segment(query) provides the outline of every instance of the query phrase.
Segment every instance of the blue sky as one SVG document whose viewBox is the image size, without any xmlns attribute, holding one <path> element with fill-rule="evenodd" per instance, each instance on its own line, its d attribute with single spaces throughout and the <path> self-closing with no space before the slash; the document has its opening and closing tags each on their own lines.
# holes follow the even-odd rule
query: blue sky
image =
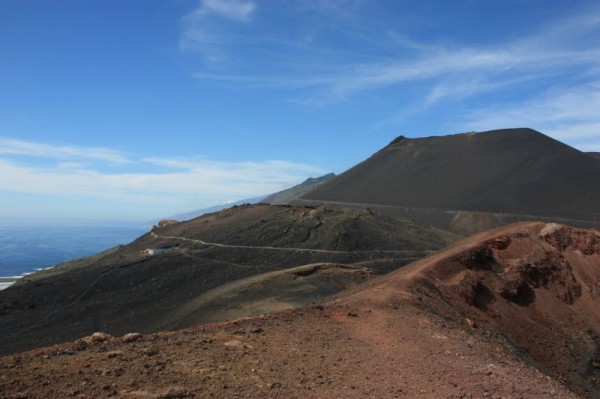
<svg viewBox="0 0 600 399">
<path fill-rule="evenodd" d="M 339 173 L 364 159 L 399 135 L 415 137 L 525 126 L 534 128 L 583 151 L 600 151 L 600 4 L 595 1 L 537 0 L 384 1 L 380 0 L 202 0 L 55 0 L 1 0 L 0 5 L 0 217 L 27 217 L 148 219 L 273 192 L 329 171 Z"/>
</svg>

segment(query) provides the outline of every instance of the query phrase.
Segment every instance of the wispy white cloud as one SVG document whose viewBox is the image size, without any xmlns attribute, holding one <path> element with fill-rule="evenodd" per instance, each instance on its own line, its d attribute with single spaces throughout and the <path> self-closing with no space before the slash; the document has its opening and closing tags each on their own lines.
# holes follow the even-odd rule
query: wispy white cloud
<svg viewBox="0 0 600 399">
<path fill-rule="evenodd" d="M 430 41 L 418 39 L 400 26 L 381 26 L 361 12 L 366 2 L 347 0 L 324 2 L 306 0 L 297 2 L 284 9 L 269 9 L 272 3 L 261 4 L 261 8 L 252 8 L 253 18 L 231 18 L 242 22 L 224 31 L 219 25 L 211 25 L 214 14 L 202 11 L 202 19 L 189 20 L 182 33 L 191 50 L 217 61 L 218 68 L 197 68 L 191 73 L 194 78 L 219 82 L 229 88 L 275 90 L 287 93 L 287 101 L 308 105 L 321 106 L 339 102 L 351 102 L 362 94 L 393 88 L 401 105 L 395 114 L 374 125 L 379 127 L 400 124 L 408 117 L 414 118 L 439 106 L 470 104 L 460 123 L 448 116 L 442 123 L 460 130 L 485 130 L 496 127 L 531 126 L 579 148 L 591 150 L 598 149 L 598 117 L 597 84 L 600 74 L 600 7 L 574 8 L 572 14 L 529 28 L 526 34 L 508 39 L 461 41 Z M 278 31 L 268 30 L 272 25 L 263 25 L 262 13 L 286 17 L 291 13 L 300 13 L 304 17 L 294 19 L 300 26 Z M 402 99 L 403 89 L 411 86 L 420 88 L 419 92 L 412 91 L 410 101 Z M 234 56 L 237 62 L 220 62 Z M 198 10 L 205 10 L 206 5 L 202 2 Z M 510 97 L 511 105 L 501 102 Z"/>
<path fill-rule="evenodd" d="M 241 35 L 235 34 L 218 19 L 222 19 L 236 23 L 245 23 L 249 21 L 251 15 L 257 8 L 256 3 L 248 0 L 201 0 L 197 8 L 182 18 L 182 32 L 179 42 L 179 46 L 182 51 L 195 51 L 201 54 L 206 65 L 218 65 L 228 60 L 229 55 L 222 49 L 230 43 L 240 43 L 247 39 Z"/>
<path fill-rule="evenodd" d="M 488 130 L 494 128 L 522 126 L 532 127 L 579 149 L 587 151 L 600 151 L 600 86 L 600 80 L 586 84 L 558 90 L 552 90 L 543 95 L 521 102 L 474 109 L 466 111 L 462 116 L 463 120 L 456 125 L 465 130 Z"/>
<path fill-rule="evenodd" d="M 12 144 L 10 152 L 8 145 L 1 154 L 11 154 L 10 158 L 0 156 L 0 190 L 10 192 L 49 195 L 67 198 L 101 198 L 112 201 L 124 201 L 143 204 L 169 205 L 173 210 L 182 208 L 183 204 L 192 204 L 195 208 L 225 200 L 237 200 L 278 191 L 297 183 L 309 176 L 324 174 L 324 170 L 316 166 L 282 160 L 268 160 L 260 162 L 224 162 L 201 158 L 193 159 L 137 157 L 131 156 L 128 160 L 139 172 L 131 172 L 128 163 L 119 169 L 113 165 L 107 173 L 97 162 L 92 166 L 84 162 L 61 161 L 73 157 L 79 159 L 91 158 L 112 164 L 123 159 L 106 155 L 114 153 L 107 149 L 99 157 L 95 148 L 79 147 L 56 147 L 41 143 L 28 142 L 25 146 L 19 140 L 3 139 Z M 57 164 L 40 166 L 36 161 L 46 157 L 58 158 Z"/>
<path fill-rule="evenodd" d="M 102 161 L 118 164 L 126 163 L 130 161 L 125 154 L 119 151 L 98 147 L 87 147 L 64 145 L 54 145 L 20 140 L 4 137 L 0 137 L 0 154 L 9 155 L 17 155 L 37 157 L 57 159 L 84 159 Z"/>
<path fill-rule="evenodd" d="M 359 93 L 416 82 L 421 82 L 429 86 L 420 100 L 428 104 L 440 99 L 459 99 L 509 87 L 517 80 L 539 79 L 551 74 L 585 74 L 598 69 L 600 65 L 600 46 L 590 45 L 590 37 L 600 33 L 600 8 L 594 8 L 578 15 L 567 16 L 561 21 L 554 21 L 525 37 L 508 41 L 474 45 L 466 43 L 430 43 L 414 39 L 407 33 L 390 30 L 385 27 L 378 29 L 376 21 L 361 20 L 361 2 L 347 0 L 332 2 L 318 2 L 302 1 L 288 11 L 315 12 L 327 17 L 330 26 L 339 26 L 336 32 L 338 42 L 330 42 L 326 34 L 311 26 L 299 29 L 304 35 L 293 30 L 265 33 L 265 26 L 253 22 L 240 33 L 234 29 L 223 31 L 218 25 L 211 25 L 209 17 L 186 24 L 181 36 L 188 47 L 216 60 L 223 60 L 234 55 L 238 61 L 216 70 L 198 69 L 192 75 L 197 78 L 224 82 L 228 87 L 303 90 L 291 99 L 299 103 L 320 105 L 347 100 Z M 459 83 L 471 80 L 474 75 L 481 81 L 481 85 L 473 84 L 467 89 Z M 338 45 L 340 34 L 347 45 L 343 47 Z M 277 42 L 273 38 L 275 33 L 280 34 Z M 263 56 L 257 57 L 257 50 Z"/>
<path fill-rule="evenodd" d="M 462 96 L 467 94 L 472 95 L 488 91 L 492 88 L 499 89 L 509 86 L 516 80 L 543 78 L 549 73 L 555 73 L 561 66 L 571 70 L 575 68 L 593 68 L 600 64 L 600 49 L 580 51 L 550 50 L 541 50 L 520 45 L 506 48 L 486 49 L 440 49 L 412 60 L 346 66 L 330 76 L 322 75 L 312 80 L 321 82 L 321 97 L 330 101 L 340 100 L 359 92 L 394 86 L 404 83 L 419 81 L 437 85 L 445 81 L 454 81 L 458 83 L 472 79 L 472 75 L 477 75 L 488 81 L 488 84 L 471 85 L 467 92 L 460 84 L 449 85 L 445 83 L 444 96 L 452 96 L 456 93 Z M 290 84 L 296 84 L 292 78 Z M 311 82 L 304 78 L 304 82 Z"/>
<path fill-rule="evenodd" d="M 222 17 L 242 21 L 247 21 L 251 13 L 255 10 L 257 6 L 255 2 L 244 0 L 202 0 L 198 9 L 193 12 L 197 15 L 195 16 L 206 14 L 214 13 Z"/>
</svg>

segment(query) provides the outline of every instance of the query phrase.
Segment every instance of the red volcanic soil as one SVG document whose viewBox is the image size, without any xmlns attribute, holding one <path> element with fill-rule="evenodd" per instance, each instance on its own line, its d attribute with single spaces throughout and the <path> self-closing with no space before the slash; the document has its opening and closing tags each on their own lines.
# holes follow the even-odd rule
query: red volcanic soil
<svg viewBox="0 0 600 399">
<path fill-rule="evenodd" d="M 399 292 L 409 292 L 431 312 L 447 319 L 463 319 L 484 329 L 501 333 L 513 346 L 513 350 L 530 363 L 566 382 L 579 392 L 596 397 L 600 394 L 600 233 L 596 231 L 571 228 L 551 223 L 521 223 L 493 230 L 471 237 L 452 248 L 401 269 L 389 276 L 361 286 L 361 291 L 351 295 L 343 302 L 349 304 L 373 299 L 373 293 L 377 292 L 377 300 L 393 302 L 399 298 Z"/>
<path fill-rule="evenodd" d="M 559 398 L 600 397 L 598 386 L 600 316 L 598 294 L 600 279 L 600 232 L 540 223 L 520 223 L 473 236 L 449 249 L 364 284 L 323 305 L 179 331 L 149 335 L 136 339 L 97 337 L 0 358 L 0 397 L 67 397 L 182 398 L 186 397 L 351 398 L 377 397 L 382 398 Z"/>
</svg>

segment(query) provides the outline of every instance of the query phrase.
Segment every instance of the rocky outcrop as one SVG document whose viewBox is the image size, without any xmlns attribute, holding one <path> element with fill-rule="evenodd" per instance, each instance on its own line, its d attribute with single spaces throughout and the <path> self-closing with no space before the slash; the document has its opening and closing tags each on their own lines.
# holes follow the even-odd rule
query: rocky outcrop
<svg viewBox="0 0 600 399">
<path fill-rule="evenodd" d="M 517 348 L 524 348 L 524 359 L 541 365 L 583 391 L 592 391 L 599 394 L 600 370 L 593 365 L 599 361 L 600 347 L 600 299 L 597 291 L 600 286 L 600 231 L 573 228 L 558 224 L 529 223 L 522 224 L 479 242 L 475 240 L 465 249 L 431 264 L 412 285 L 414 292 L 421 296 L 426 292 L 427 303 L 441 315 L 454 318 L 458 317 L 475 321 L 478 327 L 499 331 Z"/>
<path fill-rule="evenodd" d="M 153 231 L 157 229 L 165 227 L 179 223 L 179 221 L 171 219 L 162 219 L 164 220 L 160 220 L 156 225 L 153 225 L 151 231 Z"/>
</svg>

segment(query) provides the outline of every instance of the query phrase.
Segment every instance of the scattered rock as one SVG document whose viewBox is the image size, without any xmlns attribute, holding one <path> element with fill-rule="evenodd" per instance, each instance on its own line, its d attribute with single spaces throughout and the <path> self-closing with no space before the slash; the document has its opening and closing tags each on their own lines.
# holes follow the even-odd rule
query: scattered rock
<svg viewBox="0 0 600 399">
<path fill-rule="evenodd" d="M 508 235 L 504 235 L 493 239 L 484 243 L 486 245 L 491 248 L 493 248 L 499 250 L 503 250 L 507 249 L 510 245 L 511 243 L 511 239 Z"/>
<path fill-rule="evenodd" d="M 531 235 L 531 231 L 530 229 L 526 227 L 518 231 L 517 234 L 518 237 L 528 237 Z"/>
<path fill-rule="evenodd" d="M 142 334 L 136 333 L 129 333 L 123 336 L 123 342 L 125 343 L 137 341 L 143 337 Z"/>
<path fill-rule="evenodd" d="M 242 346 L 242 342 L 236 339 L 225 342 L 224 344 L 227 349 L 232 349 L 241 348 Z"/>
<path fill-rule="evenodd" d="M 92 342 L 96 342 L 100 343 L 105 342 L 112 338 L 113 337 L 109 334 L 102 332 L 95 332 L 90 337 Z"/>
<path fill-rule="evenodd" d="M 136 390 L 138 391 L 122 391 L 119 393 L 123 399 L 156 399 L 160 397 L 147 391 Z"/>
<path fill-rule="evenodd" d="M 191 396 L 191 395 L 187 390 L 182 387 L 169 387 L 164 393 L 160 395 L 160 399 L 168 399 L 185 398 Z"/>
<path fill-rule="evenodd" d="M 553 234 L 557 231 L 561 229 L 563 227 L 559 224 L 555 223 L 547 223 L 540 231 L 539 236 L 541 237 L 545 237 Z"/>
<path fill-rule="evenodd" d="M 114 351 L 107 352 L 107 354 L 106 354 L 109 359 L 119 357 L 123 354 L 123 352 L 118 350 L 114 350 Z"/>
<path fill-rule="evenodd" d="M 76 342 L 76 347 L 78 350 L 82 350 L 94 344 L 94 342 L 91 336 L 87 336 L 80 339 Z"/>
<path fill-rule="evenodd" d="M 147 348 L 142 351 L 142 355 L 143 354 L 147 356 L 153 356 L 158 354 L 159 353 L 158 349 L 154 348 Z"/>
<path fill-rule="evenodd" d="M 477 328 L 477 322 L 469 318 L 466 318 L 465 320 L 468 326 L 472 328 Z"/>
<path fill-rule="evenodd" d="M 164 220 L 160 220 L 157 224 L 152 226 L 151 231 L 153 231 L 157 229 L 165 227 L 179 223 L 177 220 L 169 219 L 162 219 Z"/>
<path fill-rule="evenodd" d="M 358 317 L 358 313 L 354 311 L 350 311 L 347 315 L 349 317 L 356 317 L 354 318 Z"/>
</svg>

